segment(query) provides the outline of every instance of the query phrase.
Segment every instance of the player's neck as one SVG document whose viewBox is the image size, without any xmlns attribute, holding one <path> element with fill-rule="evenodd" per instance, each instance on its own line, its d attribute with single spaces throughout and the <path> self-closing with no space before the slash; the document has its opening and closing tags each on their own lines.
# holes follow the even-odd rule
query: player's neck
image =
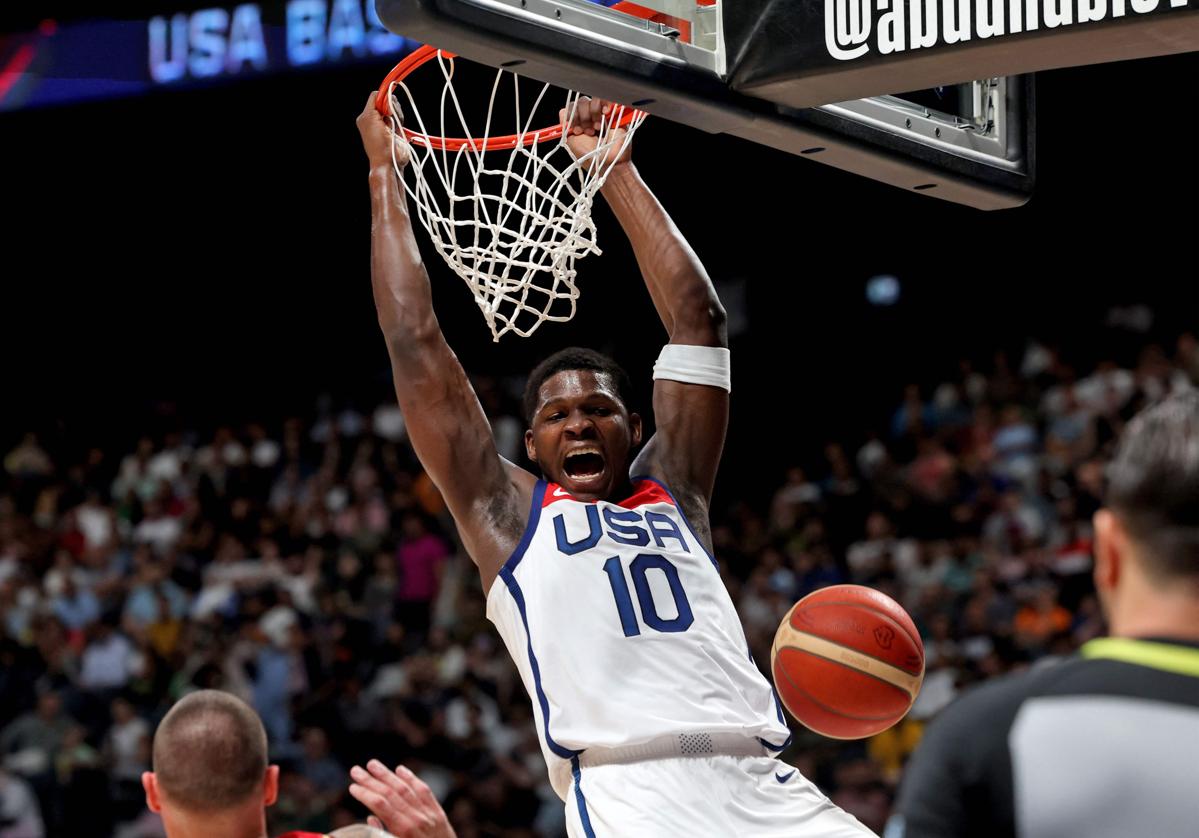
<svg viewBox="0 0 1199 838">
<path fill-rule="evenodd" d="M 618 503 L 630 497 L 634 494 L 634 490 L 632 482 L 627 475 L 623 479 L 614 484 L 611 490 L 605 495 L 601 497 L 597 497 L 581 495 L 571 495 L 577 499 L 587 503 L 602 501 L 613 503 Z M 567 488 L 562 486 L 563 490 Z"/>
<path fill-rule="evenodd" d="M 1111 612 L 1109 616 L 1110 632 L 1112 636 L 1138 638 L 1155 637 L 1199 641 L 1199 585 L 1180 580 L 1167 587 L 1154 584 L 1143 578 L 1138 578 L 1129 591 L 1123 591 L 1111 604 Z"/>
<path fill-rule="evenodd" d="M 210 838 L 219 834 L 223 838 L 267 838 L 265 815 L 264 810 L 259 806 L 218 813 L 191 813 L 163 810 L 163 817 L 167 838 Z"/>
<path fill-rule="evenodd" d="M 613 486 L 613 490 L 605 500 L 612 502 L 617 502 L 622 501 L 630 497 L 634 492 L 633 485 L 627 474 Z"/>
</svg>

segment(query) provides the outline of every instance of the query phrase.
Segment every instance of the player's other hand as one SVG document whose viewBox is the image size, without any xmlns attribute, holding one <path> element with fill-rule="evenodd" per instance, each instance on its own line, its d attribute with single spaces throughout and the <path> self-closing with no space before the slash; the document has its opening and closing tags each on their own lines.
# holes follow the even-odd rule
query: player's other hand
<svg viewBox="0 0 1199 838">
<path fill-rule="evenodd" d="M 357 120 L 357 124 L 371 168 L 383 165 L 389 166 L 393 163 L 392 149 L 394 145 L 394 163 L 401 167 L 407 165 L 411 156 L 411 150 L 407 142 L 393 131 L 389 118 L 382 115 L 375 106 L 377 93 L 372 93 Z M 395 105 L 394 99 L 392 103 L 393 109 Z"/>
<path fill-rule="evenodd" d="M 398 838 L 455 838 L 455 834 L 442 808 L 426 784 L 405 767 L 401 766 L 392 771 L 377 760 L 370 760 L 365 769 L 355 765 L 349 773 L 353 781 L 349 788 L 349 793 L 373 814 L 368 820 L 369 825 L 385 830 Z"/>
<path fill-rule="evenodd" d="M 559 115 L 569 151 L 576 160 L 596 150 L 604 121 L 610 119 L 614 113 L 620 110 L 620 106 L 608 101 L 580 95 L 573 113 L 566 109 L 561 109 Z M 625 128 L 609 128 L 605 135 L 605 141 L 610 140 L 607 151 L 601 158 L 591 161 L 591 166 L 612 164 L 627 162 L 631 152 L 631 144 L 624 145 L 627 132 Z"/>
</svg>

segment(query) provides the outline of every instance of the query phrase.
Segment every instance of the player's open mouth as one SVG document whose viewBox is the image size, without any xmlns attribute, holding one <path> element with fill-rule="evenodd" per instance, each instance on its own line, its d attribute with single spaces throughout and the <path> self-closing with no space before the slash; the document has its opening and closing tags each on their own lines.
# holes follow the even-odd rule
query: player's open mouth
<svg viewBox="0 0 1199 838">
<path fill-rule="evenodd" d="M 605 469 L 604 458 L 599 448 L 594 446 L 586 446 L 575 450 L 567 454 L 563 466 L 566 475 L 575 480 L 587 480 L 596 478 L 602 475 Z"/>
</svg>

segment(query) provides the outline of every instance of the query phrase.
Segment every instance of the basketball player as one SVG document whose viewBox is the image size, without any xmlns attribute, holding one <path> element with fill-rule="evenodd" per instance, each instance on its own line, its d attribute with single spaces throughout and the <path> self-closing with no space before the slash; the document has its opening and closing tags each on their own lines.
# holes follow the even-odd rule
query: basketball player
<svg viewBox="0 0 1199 838">
<path fill-rule="evenodd" d="M 653 403 L 658 432 L 635 454 L 644 433 L 640 416 L 629 408 L 629 378 L 612 360 L 586 349 L 565 349 L 542 362 L 529 376 L 525 393 L 526 451 L 540 478 L 498 456 L 487 420 L 464 372 L 440 331 L 404 194 L 392 168 L 393 148 L 401 166 L 410 152 L 375 109 L 373 96 L 357 121 L 370 164 L 373 292 L 400 403 L 415 452 L 444 497 L 482 579 L 489 617 L 503 637 L 527 687 L 553 787 L 565 803 L 570 836 L 855 836 L 869 833 L 793 769 L 771 756 L 786 747 L 790 735 L 771 687 L 750 658 L 742 627 L 712 559 L 708 509 L 727 426 L 730 379 L 723 310 L 701 263 L 627 158 L 616 161 L 602 191 L 632 245 L 648 291 L 670 338 L 655 366 Z M 576 158 L 597 148 L 596 130 L 610 105 L 583 98 L 568 129 L 569 147 Z"/>
<path fill-rule="evenodd" d="M 255 711 L 232 694 L 206 689 L 186 695 L 170 709 L 155 732 L 152 748 L 153 771 L 143 773 L 142 781 L 149 810 L 161 814 L 168 838 L 266 838 L 266 809 L 277 797 L 279 768 L 267 762 L 267 735 Z M 375 760 L 365 770 L 355 767 L 350 793 L 374 813 L 367 826 L 343 827 L 332 838 L 453 838 L 454 834 L 442 810 L 427 787 L 404 767 L 391 772 Z M 310 833 L 290 833 L 282 838 L 324 838 Z"/>
<path fill-rule="evenodd" d="M 1100 838 L 1195 835 L 1199 825 L 1199 799 L 1194 756 L 1199 743 L 1199 393 L 1191 391 L 1173 396 L 1138 415 L 1128 426 L 1109 470 L 1106 507 L 1095 514 L 1094 581 L 1113 636 L 1085 643 L 1077 656 L 985 684 L 949 707 L 934 721 L 907 768 L 887 838 L 948 838 L 954 836 L 1041 838 L 1072 835 Z"/>
</svg>

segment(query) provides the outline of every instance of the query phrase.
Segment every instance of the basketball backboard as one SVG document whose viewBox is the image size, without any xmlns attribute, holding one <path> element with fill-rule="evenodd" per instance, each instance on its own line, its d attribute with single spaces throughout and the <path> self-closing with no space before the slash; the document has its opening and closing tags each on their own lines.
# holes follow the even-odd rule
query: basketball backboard
<svg viewBox="0 0 1199 838">
<path fill-rule="evenodd" d="M 731 134 L 930 196 L 985 209 L 1019 206 L 1029 198 L 1035 179 L 1034 90 L 1031 76 L 1006 73 L 1199 49 L 1199 0 L 1127 0 L 1113 0 L 1110 15 L 1106 0 L 1078 0 L 1077 21 L 1073 0 L 912 0 L 892 5 L 893 0 L 642 0 L 377 0 L 378 16 L 388 29 L 493 66 L 506 66 L 523 75 L 622 102 L 704 130 Z"/>
</svg>

